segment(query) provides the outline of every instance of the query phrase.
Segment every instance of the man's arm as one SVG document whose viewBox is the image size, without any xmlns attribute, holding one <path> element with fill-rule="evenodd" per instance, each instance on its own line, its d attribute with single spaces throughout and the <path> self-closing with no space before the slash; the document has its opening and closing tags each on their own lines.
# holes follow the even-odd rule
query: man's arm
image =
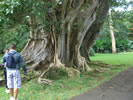
<svg viewBox="0 0 133 100">
<path fill-rule="evenodd" d="M 6 61 L 6 57 L 4 56 L 3 55 L 1 62 L 3 68 L 4 66 L 4 65 Z"/>
<path fill-rule="evenodd" d="M 27 74 L 27 71 L 26 66 L 22 57 L 21 56 L 20 54 L 19 61 L 19 65 L 20 63 L 23 69 L 25 74 Z"/>
</svg>

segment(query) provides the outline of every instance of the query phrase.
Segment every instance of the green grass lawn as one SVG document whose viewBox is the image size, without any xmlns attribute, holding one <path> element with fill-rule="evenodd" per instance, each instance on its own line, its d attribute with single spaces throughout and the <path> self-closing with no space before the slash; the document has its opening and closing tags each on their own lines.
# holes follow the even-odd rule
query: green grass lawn
<svg viewBox="0 0 133 100">
<path fill-rule="evenodd" d="M 122 71 L 127 69 L 128 68 L 133 65 L 133 61 L 130 59 L 133 59 L 132 53 L 122 53 L 118 54 L 114 54 L 116 55 L 108 54 L 96 54 L 96 56 L 91 57 L 91 60 L 94 61 L 101 61 L 109 64 L 118 65 L 122 65 L 121 67 L 115 66 L 108 68 L 110 67 L 105 67 L 103 68 L 109 69 L 99 73 L 95 72 L 83 73 L 78 77 L 71 78 L 65 77 L 61 77 L 60 79 L 53 81 L 53 84 L 51 85 L 39 84 L 37 83 L 37 79 L 32 80 L 23 84 L 22 87 L 19 92 L 20 92 L 18 97 L 19 99 L 20 100 L 67 100 L 72 97 L 78 95 L 99 85 L 108 80 L 116 75 L 117 75 Z M 6 94 L 5 92 L 5 88 L 4 86 L 0 86 L 0 100 L 9 100 L 9 94 Z M 102 69 L 103 67 L 99 66 L 93 66 L 93 65 L 89 67 L 98 68 Z"/>
<path fill-rule="evenodd" d="M 133 66 L 133 52 L 125 52 L 125 53 L 111 54 L 96 54 L 96 55 L 91 57 L 91 60 L 94 61 L 103 61 L 105 63 L 115 65 L 124 65 Z"/>
</svg>

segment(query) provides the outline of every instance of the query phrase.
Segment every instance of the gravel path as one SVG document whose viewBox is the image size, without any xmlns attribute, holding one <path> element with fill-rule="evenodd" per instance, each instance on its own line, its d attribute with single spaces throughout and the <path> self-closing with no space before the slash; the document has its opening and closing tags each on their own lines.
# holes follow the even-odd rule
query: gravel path
<svg viewBox="0 0 133 100">
<path fill-rule="evenodd" d="M 92 90 L 82 94 L 76 97 L 74 97 L 71 99 L 69 100 L 133 100 L 133 67 L 131 68 L 130 68 L 127 70 L 122 72 L 118 75 L 107 82 L 106 82 L 100 86 Z"/>
</svg>

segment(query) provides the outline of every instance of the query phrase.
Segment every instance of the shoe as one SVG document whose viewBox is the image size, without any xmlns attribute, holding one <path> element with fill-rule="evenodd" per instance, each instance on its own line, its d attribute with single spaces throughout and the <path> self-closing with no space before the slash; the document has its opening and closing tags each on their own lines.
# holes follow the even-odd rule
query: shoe
<svg viewBox="0 0 133 100">
<path fill-rule="evenodd" d="M 10 100 L 14 100 L 14 97 L 10 97 Z"/>
<path fill-rule="evenodd" d="M 6 93 L 10 93 L 9 90 L 10 89 L 6 89 L 5 93 L 6 91 Z"/>
</svg>

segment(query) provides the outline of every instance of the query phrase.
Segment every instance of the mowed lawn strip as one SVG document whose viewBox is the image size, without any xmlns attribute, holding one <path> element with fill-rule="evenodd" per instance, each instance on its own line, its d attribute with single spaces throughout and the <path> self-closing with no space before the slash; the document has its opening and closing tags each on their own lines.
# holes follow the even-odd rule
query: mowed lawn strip
<svg viewBox="0 0 133 100">
<path fill-rule="evenodd" d="M 110 54 L 95 54 L 95 56 L 92 56 L 91 59 L 93 61 L 101 61 L 108 64 L 117 65 L 122 65 L 133 66 L 133 60 L 132 62 L 133 56 L 133 52 L 124 52 L 124 53 Z"/>
</svg>

